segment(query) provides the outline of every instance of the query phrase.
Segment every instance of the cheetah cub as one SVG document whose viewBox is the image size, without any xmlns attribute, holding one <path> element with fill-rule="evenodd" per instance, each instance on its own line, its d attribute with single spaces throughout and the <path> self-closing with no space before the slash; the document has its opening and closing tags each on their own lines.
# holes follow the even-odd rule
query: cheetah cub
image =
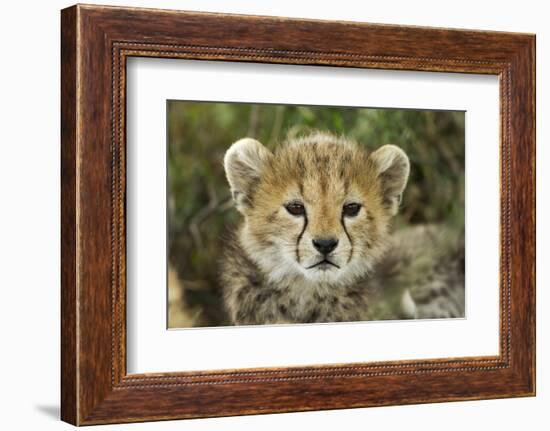
<svg viewBox="0 0 550 431">
<path fill-rule="evenodd" d="M 230 147 L 224 156 L 224 167 L 236 208 L 245 218 L 227 245 L 221 267 L 225 306 L 234 325 L 355 321 L 370 320 L 369 308 L 375 308 L 381 318 L 459 317 L 464 313 L 464 283 L 459 250 L 444 244 L 447 240 L 437 227 L 412 228 L 397 235 L 390 235 L 390 220 L 397 212 L 409 176 L 410 164 L 407 156 L 398 146 L 386 145 L 369 154 L 353 141 L 327 134 L 317 133 L 281 144 L 273 153 L 257 141 L 249 138 L 239 140 Z M 392 291 L 393 305 L 384 303 L 385 290 Z"/>
</svg>

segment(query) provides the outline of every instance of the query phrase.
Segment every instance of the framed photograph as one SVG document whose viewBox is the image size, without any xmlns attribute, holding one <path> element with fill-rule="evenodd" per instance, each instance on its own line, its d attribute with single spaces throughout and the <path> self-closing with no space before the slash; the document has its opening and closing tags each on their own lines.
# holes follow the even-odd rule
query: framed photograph
<svg viewBox="0 0 550 431">
<path fill-rule="evenodd" d="M 82 425 L 528 396 L 535 395 L 535 35 L 523 34 L 81 5 L 62 10 L 61 42 L 62 56 L 62 346 L 61 419 Z"/>
</svg>

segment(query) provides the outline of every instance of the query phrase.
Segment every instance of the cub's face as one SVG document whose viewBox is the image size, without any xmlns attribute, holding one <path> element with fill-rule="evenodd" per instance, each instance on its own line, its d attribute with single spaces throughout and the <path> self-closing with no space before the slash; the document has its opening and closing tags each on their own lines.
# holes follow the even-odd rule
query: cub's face
<svg viewBox="0 0 550 431">
<path fill-rule="evenodd" d="M 226 154 L 223 162 L 236 206 L 246 219 L 239 240 L 249 255 L 273 282 L 298 282 L 303 281 L 320 284 L 347 284 L 366 274 L 383 251 L 390 218 L 396 213 L 409 173 L 409 161 L 404 152 L 395 146 L 383 146 L 369 156 L 356 144 L 330 135 L 316 134 L 287 143 L 272 153 L 257 141 L 248 138 L 235 142 Z"/>
</svg>

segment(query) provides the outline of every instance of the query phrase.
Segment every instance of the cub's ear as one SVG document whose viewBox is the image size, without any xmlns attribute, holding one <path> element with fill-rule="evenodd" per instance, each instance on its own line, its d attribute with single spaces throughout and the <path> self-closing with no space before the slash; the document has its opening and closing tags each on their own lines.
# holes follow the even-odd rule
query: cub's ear
<svg viewBox="0 0 550 431">
<path fill-rule="evenodd" d="M 375 164 L 381 184 L 383 196 L 383 202 L 387 207 L 392 215 L 396 215 L 407 182 L 410 170 L 410 165 L 409 160 L 405 152 L 396 146 L 392 145 L 384 145 L 369 156 L 369 157 Z"/>
<path fill-rule="evenodd" d="M 256 184 L 260 178 L 265 164 L 272 155 L 270 151 L 263 146 L 260 142 L 250 138 L 244 138 L 234 143 L 226 152 L 224 158 L 224 168 L 230 187 L 233 198 L 239 211 L 242 212 L 249 206 L 252 192 Z"/>
</svg>

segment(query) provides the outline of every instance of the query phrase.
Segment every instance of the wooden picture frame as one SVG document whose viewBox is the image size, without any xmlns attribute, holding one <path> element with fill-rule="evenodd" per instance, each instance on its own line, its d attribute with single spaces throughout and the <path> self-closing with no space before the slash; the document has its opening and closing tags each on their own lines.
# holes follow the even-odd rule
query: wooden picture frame
<svg viewBox="0 0 550 431">
<path fill-rule="evenodd" d="M 61 39 L 62 235 L 61 416 L 64 421 L 79 425 L 375 406 L 535 395 L 535 35 L 386 25 L 110 7 L 77 5 L 62 11 Z M 500 152 L 501 156 L 500 235 L 500 355 L 494 356 L 237 370 L 144 374 L 126 374 L 125 269 L 125 125 L 126 59 L 133 56 L 313 65 L 400 70 L 453 72 L 499 75 L 500 81 Z"/>
</svg>

